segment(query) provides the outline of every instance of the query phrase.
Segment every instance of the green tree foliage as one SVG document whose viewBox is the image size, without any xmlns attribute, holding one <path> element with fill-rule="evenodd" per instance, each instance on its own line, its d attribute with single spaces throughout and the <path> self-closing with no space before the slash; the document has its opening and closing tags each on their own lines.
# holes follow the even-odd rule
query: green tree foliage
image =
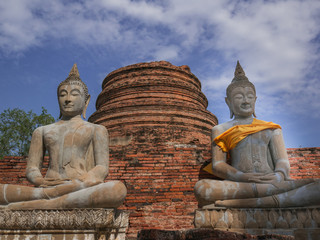
<svg viewBox="0 0 320 240">
<path fill-rule="evenodd" d="M 0 115 L 0 159 L 4 156 L 24 156 L 28 155 L 29 148 L 33 131 L 40 126 L 49 124 L 55 122 L 55 119 L 49 114 L 48 114 L 46 109 L 42 107 L 42 112 L 39 116 L 31 111 L 27 112 L 23 110 L 17 108 L 4 110 Z"/>
</svg>

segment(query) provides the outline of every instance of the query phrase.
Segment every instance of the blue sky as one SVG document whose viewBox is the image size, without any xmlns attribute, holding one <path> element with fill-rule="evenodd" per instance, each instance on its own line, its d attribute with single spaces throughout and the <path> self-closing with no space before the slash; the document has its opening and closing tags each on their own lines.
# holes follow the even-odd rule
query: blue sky
<svg viewBox="0 0 320 240">
<path fill-rule="evenodd" d="M 73 63 L 77 63 L 81 78 L 88 86 L 92 99 L 86 116 L 90 116 L 95 110 L 95 101 L 101 90 L 101 84 L 105 76 L 112 71 L 128 65 L 143 62 L 166 60 L 177 66 L 188 65 L 202 83 L 202 89 L 209 101 L 208 110 L 215 114 L 221 123 L 229 120 L 229 112 L 224 100 L 226 87 L 233 78 L 236 61 L 239 60 L 249 79 L 256 85 L 257 93 L 256 114 L 259 119 L 276 122 L 282 126 L 287 147 L 320 147 L 320 68 L 320 1 L 312 0 L 269 1 L 255 0 L 240 1 L 232 0 L 155 0 L 151 1 L 107 0 L 74 1 L 58 0 L 0 0 L 0 59 L 1 113 L 4 109 L 17 107 L 39 113 L 43 105 L 56 119 L 59 114 L 56 92 L 57 85 L 67 77 Z"/>
</svg>

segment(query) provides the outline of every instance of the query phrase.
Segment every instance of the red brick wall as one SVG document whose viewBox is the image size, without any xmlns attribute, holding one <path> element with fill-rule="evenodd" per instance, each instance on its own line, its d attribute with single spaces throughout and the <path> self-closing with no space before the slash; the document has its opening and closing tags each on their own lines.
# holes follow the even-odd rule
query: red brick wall
<svg viewBox="0 0 320 240">
<path fill-rule="evenodd" d="M 128 186 L 129 194 L 125 202 L 123 209 L 131 210 L 129 235 L 134 236 L 138 230 L 145 229 L 163 229 L 167 230 L 172 229 L 188 229 L 193 228 L 193 212 L 197 207 L 197 203 L 193 195 L 193 190 L 192 186 L 201 178 L 212 177 L 200 171 L 201 163 L 195 166 L 186 161 L 175 161 L 170 154 L 181 151 L 181 147 L 168 149 L 167 155 L 151 158 L 141 159 L 138 164 L 127 165 L 129 159 L 117 160 L 116 156 L 112 155 L 110 165 L 110 173 L 106 180 L 119 179 L 127 183 L 130 178 L 133 186 Z M 296 179 L 303 178 L 320 178 L 320 147 L 315 148 L 289 148 L 288 151 L 289 160 L 291 165 L 291 177 Z M 0 183 L 27 185 L 27 181 L 25 177 L 25 170 L 27 158 L 23 157 L 6 157 L 0 161 Z M 194 148 L 183 148 L 184 152 L 181 156 L 183 158 L 193 157 Z M 176 163 L 169 167 L 165 167 L 169 160 Z M 45 160 L 43 171 L 44 174 L 48 164 Z M 210 153 L 206 153 L 205 159 L 210 160 Z M 139 157 L 139 155 L 133 155 L 132 158 Z"/>
<path fill-rule="evenodd" d="M 290 173 L 291 177 L 295 179 L 304 178 L 320 178 L 320 147 L 316 147 L 318 148 L 291 148 L 287 149 L 289 159 L 290 163 Z"/>
<path fill-rule="evenodd" d="M 290 175 L 292 179 L 311 178 L 320 178 L 320 147 L 315 147 L 313 148 L 288 148 L 287 151 L 290 163 L 290 169 L 291 167 Z M 23 185 L 32 185 L 26 180 L 25 171 L 27 161 L 27 157 L 16 156 L 14 157 L 7 156 L 0 160 L 0 183 L 4 184 L 5 183 Z M 187 166 L 183 166 L 187 163 L 182 163 L 177 165 L 176 173 L 185 172 L 192 181 L 205 178 L 211 178 L 212 175 L 207 174 L 201 170 L 199 170 L 201 165 L 199 167 L 195 168 L 197 172 L 195 177 L 194 170 Z M 125 171 L 126 161 L 119 161 L 112 156 L 111 155 L 110 172 L 106 180 L 107 181 L 113 179 L 118 179 L 122 176 L 121 171 Z M 134 166 L 131 170 L 127 170 L 128 174 L 128 177 L 138 175 L 141 180 L 137 181 L 137 185 L 141 185 L 143 177 L 137 173 L 140 168 Z M 150 163 L 146 163 L 150 172 L 158 171 L 164 169 L 160 164 Z M 46 158 L 43 165 L 42 172 L 44 176 L 48 165 L 48 159 Z M 165 190 L 169 190 L 169 186 L 162 186 L 165 184 L 158 184 Z M 164 182 L 164 180 L 159 179 L 155 182 Z M 168 197 L 171 193 L 167 193 Z M 174 199 L 174 201 L 178 201 L 178 199 Z M 155 176 L 162 176 L 158 174 Z M 178 195 L 172 194 L 177 197 Z M 180 149 L 174 149 L 178 151 Z M 143 189 L 143 186 L 139 187 Z M 176 188 L 177 186 L 172 187 Z"/>
<path fill-rule="evenodd" d="M 30 184 L 26 178 L 25 170 L 26 170 L 27 161 L 27 157 L 16 156 L 14 157 L 7 156 L 0 160 L 0 183 L 3 184 L 7 183 L 12 184 L 23 185 L 27 185 L 31 186 L 33 184 Z M 44 176 L 48 167 L 48 158 L 46 157 L 44 162 L 43 163 L 42 173 Z"/>
</svg>

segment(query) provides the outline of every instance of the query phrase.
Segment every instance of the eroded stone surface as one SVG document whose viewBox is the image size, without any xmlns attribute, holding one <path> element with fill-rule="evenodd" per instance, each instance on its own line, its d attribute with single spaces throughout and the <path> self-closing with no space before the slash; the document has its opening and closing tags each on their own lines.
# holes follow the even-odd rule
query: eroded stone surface
<svg viewBox="0 0 320 240">
<path fill-rule="evenodd" d="M 176 231 L 154 230 L 155 229 L 147 230 L 143 230 L 139 232 L 138 236 L 138 240 L 170 240 L 222 240 L 220 239 L 227 240 L 246 240 L 254 239 L 277 240 L 293 240 L 295 237 L 282 235 L 272 234 L 256 235 L 252 235 L 245 233 L 240 233 L 225 231 L 209 229 L 210 228 L 206 229 L 195 229 Z"/>
<path fill-rule="evenodd" d="M 105 240 L 125 240 L 126 231 L 128 227 L 128 221 L 129 213 L 124 211 L 111 209 L 71 209 L 67 210 L 0 210 L 0 240 L 4 239 L 9 240 L 15 240 L 19 239 L 24 240 L 45 240 L 62 239 L 71 240 L 75 239 L 80 240 L 94 240 L 98 239 Z"/>
<path fill-rule="evenodd" d="M 320 209 L 318 206 L 313 208 L 281 208 L 283 209 L 275 208 L 251 208 L 247 209 L 243 208 L 217 208 L 208 210 L 198 209 L 195 213 L 195 227 L 200 228 L 227 229 L 231 231 L 245 232 L 253 234 L 272 233 L 294 235 L 294 231 L 298 229 L 320 229 L 320 221 L 319 217 Z"/>
</svg>

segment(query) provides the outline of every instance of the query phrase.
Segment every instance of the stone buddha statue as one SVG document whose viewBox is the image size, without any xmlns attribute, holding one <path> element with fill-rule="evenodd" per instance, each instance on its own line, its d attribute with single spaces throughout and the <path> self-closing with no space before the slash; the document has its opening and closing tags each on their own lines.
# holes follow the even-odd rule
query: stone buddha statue
<svg viewBox="0 0 320 240">
<path fill-rule="evenodd" d="M 58 87 L 57 92 L 60 109 L 60 120 L 55 123 L 37 128 L 33 133 L 29 153 L 26 172 L 27 179 L 37 187 L 33 187 L 4 184 L 0 185 L 0 204 L 9 209 L 53 209 L 76 208 L 116 208 L 122 204 L 126 196 L 127 190 L 123 183 L 119 181 L 111 181 L 104 183 L 104 180 L 108 173 L 109 163 L 109 142 L 108 133 L 105 127 L 87 122 L 82 119 L 81 114 L 85 119 L 85 114 L 90 98 L 87 87 L 81 80 L 75 63 L 67 79 L 60 83 Z M 44 178 L 40 171 L 42 162 L 46 151 L 48 151 L 49 157 L 49 167 Z"/>
<path fill-rule="evenodd" d="M 289 176 L 289 171 L 290 167 L 286 150 L 280 126 L 271 122 L 262 121 L 255 118 L 255 112 L 256 92 L 255 87 L 248 79 L 238 61 L 236 68 L 234 78 L 226 90 L 227 96 L 225 99 L 230 111 L 231 121 L 217 125 L 212 130 L 212 163 L 206 167 L 207 170 L 223 180 L 216 180 L 204 179 L 197 182 L 195 186 L 195 194 L 200 206 L 204 208 L 211 208 L 216 206 L 231 207 L 290 207 L 319 205 L 320 201 L 320 181 L 313 179 L 292 180 Z"/>
</svg>

